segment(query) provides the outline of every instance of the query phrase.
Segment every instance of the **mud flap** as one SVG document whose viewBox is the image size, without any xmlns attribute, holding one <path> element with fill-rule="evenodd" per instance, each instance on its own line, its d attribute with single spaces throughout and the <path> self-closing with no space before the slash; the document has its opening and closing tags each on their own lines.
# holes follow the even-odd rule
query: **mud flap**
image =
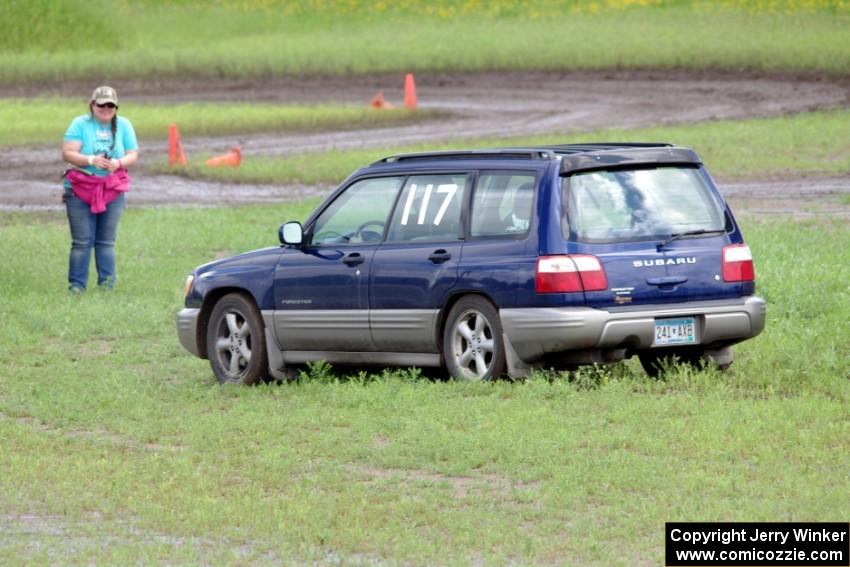
<svg viewBox="0 0 850 567">
<path fill-rule="evenodd" d="M 279 346 L 276 338 L 273 334 L 269 326 L 269 322 L 267 319 L 264 330 L 269 368 L 269 373 L 274 379 L 284 381 L 292 380 L 298 377 L 299 373 L 295 369 L 286 366 L 283 357 L 283 352 Z"/>
<path fill-rule="evenodd" d="M 704 356 L 714 362 L 719 368 L 724 369 L 729 367 L 733 362 L 733 355 L 731 346 L 727 346 L 719 349 L 709 350 L 704 350 Z"/>
<path fill-rule="evenodd" d="M 520 359 L 507 337 L 503 333 L 503 343 L 505 352 L 506 366 L 508 375 L 514 378 L 528 377 L 534 367 Z"/>
</svg>

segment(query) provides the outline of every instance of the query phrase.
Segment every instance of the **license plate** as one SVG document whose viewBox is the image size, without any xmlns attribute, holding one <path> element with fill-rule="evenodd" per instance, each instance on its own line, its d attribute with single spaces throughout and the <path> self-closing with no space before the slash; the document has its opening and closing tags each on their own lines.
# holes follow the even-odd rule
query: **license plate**
<svg viewBox="0 0 850 567">
<path fill-rule="evenodd" d="M 668 319 L 657 319 L 655 322 L 655 340 L 654 345 L 659 346 L 665 345 L 692 344 L 696 344 L 695 325 L 695 318 L 691 317 L 686 318 Z"/>
</svg>

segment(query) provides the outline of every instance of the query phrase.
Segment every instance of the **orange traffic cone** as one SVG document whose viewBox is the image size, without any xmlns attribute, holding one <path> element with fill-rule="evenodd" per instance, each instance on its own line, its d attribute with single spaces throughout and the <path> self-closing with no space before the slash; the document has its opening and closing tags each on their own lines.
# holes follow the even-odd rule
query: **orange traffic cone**
<svg viewBox="0 0 850 567">
<path fill-rule="evenodd" d="M 372 107 L 378 109 L 391 109 L 395 107 L 390 103 L 385 100 L 382 91 L 378 91 L 369 104 Z"/>
<path fill-rule="evenodd" d="M 404 108 L 413 109 L 417 108 L 417 98 L 414 77 L 412 73 L 408 73 L 405 78 L 404 93 Z"/>
<path fill-rule="evenodd" d="M 172 123 L 169 127 L 169 167 L 179 166 L 186 167 L 187 163 L 186 157 L 183 151 L 179 133 L 176 124 Z"/>
<path fill-rule="evenodd" d="M 214 167 L 228 166 L 229 167 L 238 167 L 240 164 L 242 159 L 241 146 L 233 146 L 228 153 L 208 159 L 205 163 L 207 166 Z"/>
</svg>

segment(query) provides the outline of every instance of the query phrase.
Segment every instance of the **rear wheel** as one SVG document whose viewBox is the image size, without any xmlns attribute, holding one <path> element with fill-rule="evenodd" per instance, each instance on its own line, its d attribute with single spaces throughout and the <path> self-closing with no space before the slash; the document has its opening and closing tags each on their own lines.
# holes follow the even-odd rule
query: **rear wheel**
<svg viewBox="0 0 850 567">
<path fill-rule="evenodd" d="M 482 297 L 471 296 L 460 299 L 450 311 L 443 336 L 443 351 L 447 369 L 453 378 L 472 381 L 481 380 L 491 380 L 504 374 L 506 370 L 506 363 L 500 318 L 494 306 Z"/>
<path fill-rule="evenodd" d="M 266 377 L 268 365 L 263 323 L 257 308 L 251 300 L 240 294 L 229 294 L 220 299 L 213 309 L 207 331 L 207 351 L 212 369 L 220 383 L 235 383 L 247 385 L 256 384 Z"/>
<path fill-rule="evenodd" d="M 702 350 L 686 349 L 674 349 L 666 348 L 644 351 L 638 354 L 640 362 L 645 372 L 651 377 L 656 378 L 663 374 L 665 368 L 668 368 L 676 363 L 688 365 L 695 369 L 700 369 L 704 363 Z"/>
</svg>

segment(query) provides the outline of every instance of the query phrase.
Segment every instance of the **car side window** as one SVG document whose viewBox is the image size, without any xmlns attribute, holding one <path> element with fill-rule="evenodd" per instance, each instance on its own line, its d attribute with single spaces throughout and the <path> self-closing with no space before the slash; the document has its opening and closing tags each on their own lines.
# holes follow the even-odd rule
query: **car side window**
<svg viewBox="0 0 850 567">
<path fill-rule="evenodd" d="M 381 241 L 390 211 L 403 181 L 403 177 L 383 177 L 360 180 L 351 185 L 341 194 L 322 212 L 313 225 L 311 244 L 316 245 L 338 245 L 376 243 Z"/>
<path fill-rule="evenodd" d="M 387 242 L 413 241 L 454 240 L 459 239 L 460 218 L 467 180 L 467 174 L 442 174 L 438 175 L 417 175 L 409 177 L 396 206 L 387 236 Z"/>
<path fill-rule="evenodd" d="M 516 235 L 527 233 L 531 223 L 536 182 L 534 175 L 526 173 L 494 173 L 481 175 L 473 194 L 471 233 L 473 237 L 487 236 Z"/>
</svg>

